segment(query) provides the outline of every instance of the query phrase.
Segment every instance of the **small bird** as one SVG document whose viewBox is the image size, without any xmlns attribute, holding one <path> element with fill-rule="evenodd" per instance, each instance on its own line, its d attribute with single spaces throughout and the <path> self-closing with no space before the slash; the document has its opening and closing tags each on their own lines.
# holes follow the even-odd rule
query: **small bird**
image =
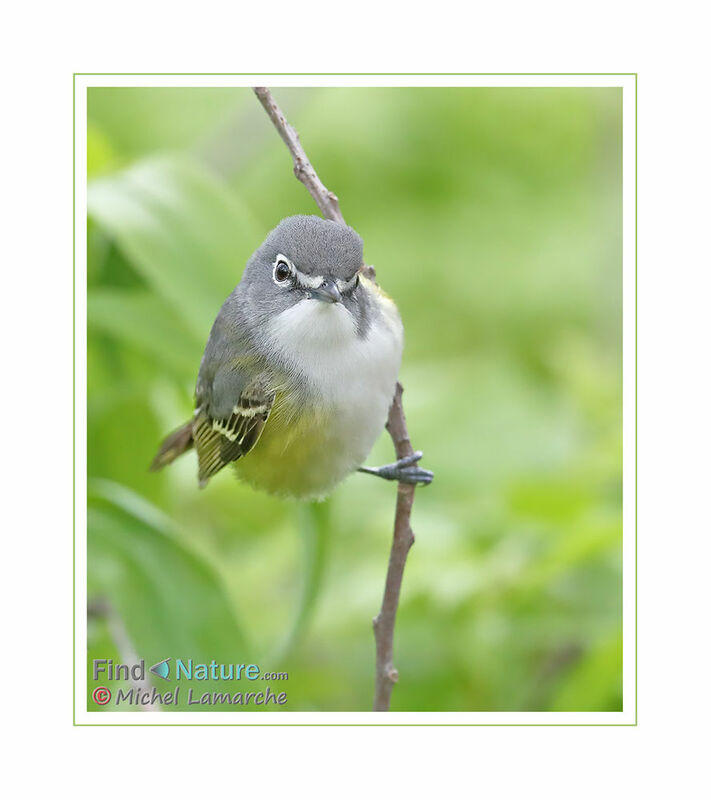
<svg viewBox="0 0 711 800">
<path fill-rule="evenodd" d="M 394 394 L 403 348 L 403 327 L 394 302 L 361 272 L 363 241 L 351 227 L 318 217 L 300 215 L 283 219 L 248 261 L 241 281 L 225 301 L 213 324 L 199 369 L 195 393 L 196 406 L 193 418 L 166 438 L 152 464 L 152 470 L 160 469 L 192 447 L 197 450 L 199 487 L 230 463 L 240 479 L 271 494 L 321 499 L 349 474 L 358 469 L 389 479 L 429 484 L 433 474 L 415 465 L 422 453 L 381 468 L 361 467 L 385 423 Z"/>
</svg>

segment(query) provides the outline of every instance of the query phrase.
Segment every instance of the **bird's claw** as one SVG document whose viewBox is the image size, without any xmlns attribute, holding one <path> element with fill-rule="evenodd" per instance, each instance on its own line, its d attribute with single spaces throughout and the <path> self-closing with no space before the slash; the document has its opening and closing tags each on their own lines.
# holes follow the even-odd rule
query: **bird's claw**
<svg viewBox="0 0 711 800">
<path fill-rule="evenodd" d="M 393 463 L 379 467 L 360 467 L 359 471 L 377 476 L 387 480 L 394 480 L 402 483 L 414 485 L 428 485 L 432 482 L 434 475 L 432 471 L 417 466 L 416 462 L 420 460 L 423 455 L 422 451 L 416 451 L 411 455 L 403 458 Z"/>
</svg>

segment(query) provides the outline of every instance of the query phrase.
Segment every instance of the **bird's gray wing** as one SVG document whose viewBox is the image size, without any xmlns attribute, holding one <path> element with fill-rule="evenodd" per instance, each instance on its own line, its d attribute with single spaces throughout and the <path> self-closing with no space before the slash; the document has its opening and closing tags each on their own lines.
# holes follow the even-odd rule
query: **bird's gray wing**
<svg viewBox="0 0 711 800">
<path fill-rule="evenodd" d="M 222 332 L 222 319 L 218 317 L 210 337 L 200 369 L 196 391 L 196 409 L 193 421 L 193 439 L 198 456 L 198 480 L 203 487 L 210 478 L 227 464 L 247 454 L 257 442 L 267 421 L 274 399 L 273 381 L 261 362 L 244 342 L 234 338 L 228 339 Z"/>
<path fill-rule="evenodd" d="M 198 382 L 197 407 L 193 423 L 193 439 L 198 457 L 198 479 L 201 487 L 223 467 L 247 454 L 256 444 L 268 419 L 275 397 L 271 376 L 252 357 L 244 356 L 230 359 L 229 363 L 224 364 L 208 377 L 201 375 L 202 380 Z"/>
</svg>

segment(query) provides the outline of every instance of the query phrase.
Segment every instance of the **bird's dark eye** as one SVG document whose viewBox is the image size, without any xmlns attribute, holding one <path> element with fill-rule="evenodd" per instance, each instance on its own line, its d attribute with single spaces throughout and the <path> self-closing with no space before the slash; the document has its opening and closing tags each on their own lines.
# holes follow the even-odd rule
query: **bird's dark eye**
<svg viewBox="0 0 711 800">
<path fill-rule="evenodd" d="M 274 273 L 275 279 L 280 282 L 284 282 L 290 277 L 291 273 L 289 266 L 285 262 L 281 261 L 276 264 Z"/>
</svg>

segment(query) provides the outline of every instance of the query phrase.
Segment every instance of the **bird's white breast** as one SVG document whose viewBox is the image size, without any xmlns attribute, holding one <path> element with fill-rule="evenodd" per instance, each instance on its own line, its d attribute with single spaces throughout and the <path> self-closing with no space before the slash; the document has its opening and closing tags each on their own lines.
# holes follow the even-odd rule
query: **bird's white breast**
<svg viewBox="0 0 711 800">
<path fill-rule="evenodd" d="M 379 313 L 364 336 L 358 336 L 354 318 L 341 303 L 328 304 L 314 299 L 304 299 L 274 319 L 267 333 L 268 347 L 286 368 L 285 405 L 267 424 L 263 436 L 272 453 L 281 446 L 284 464 L 301 474 L 294 492 L 285 486 L 287 493 L 321 495 L 363 463 L 384 426 L 393 395 L 401 360 L 403 341 L 402 327 L 396 307 L 387 298 L 378 296 Z M 283 487 L 290 479 L 282 474 L 278 479 Z M 277 434 L 282 441 L 274 441 Z M 289 403 L 289 394 L 295 402 Z"/>
</svg>

